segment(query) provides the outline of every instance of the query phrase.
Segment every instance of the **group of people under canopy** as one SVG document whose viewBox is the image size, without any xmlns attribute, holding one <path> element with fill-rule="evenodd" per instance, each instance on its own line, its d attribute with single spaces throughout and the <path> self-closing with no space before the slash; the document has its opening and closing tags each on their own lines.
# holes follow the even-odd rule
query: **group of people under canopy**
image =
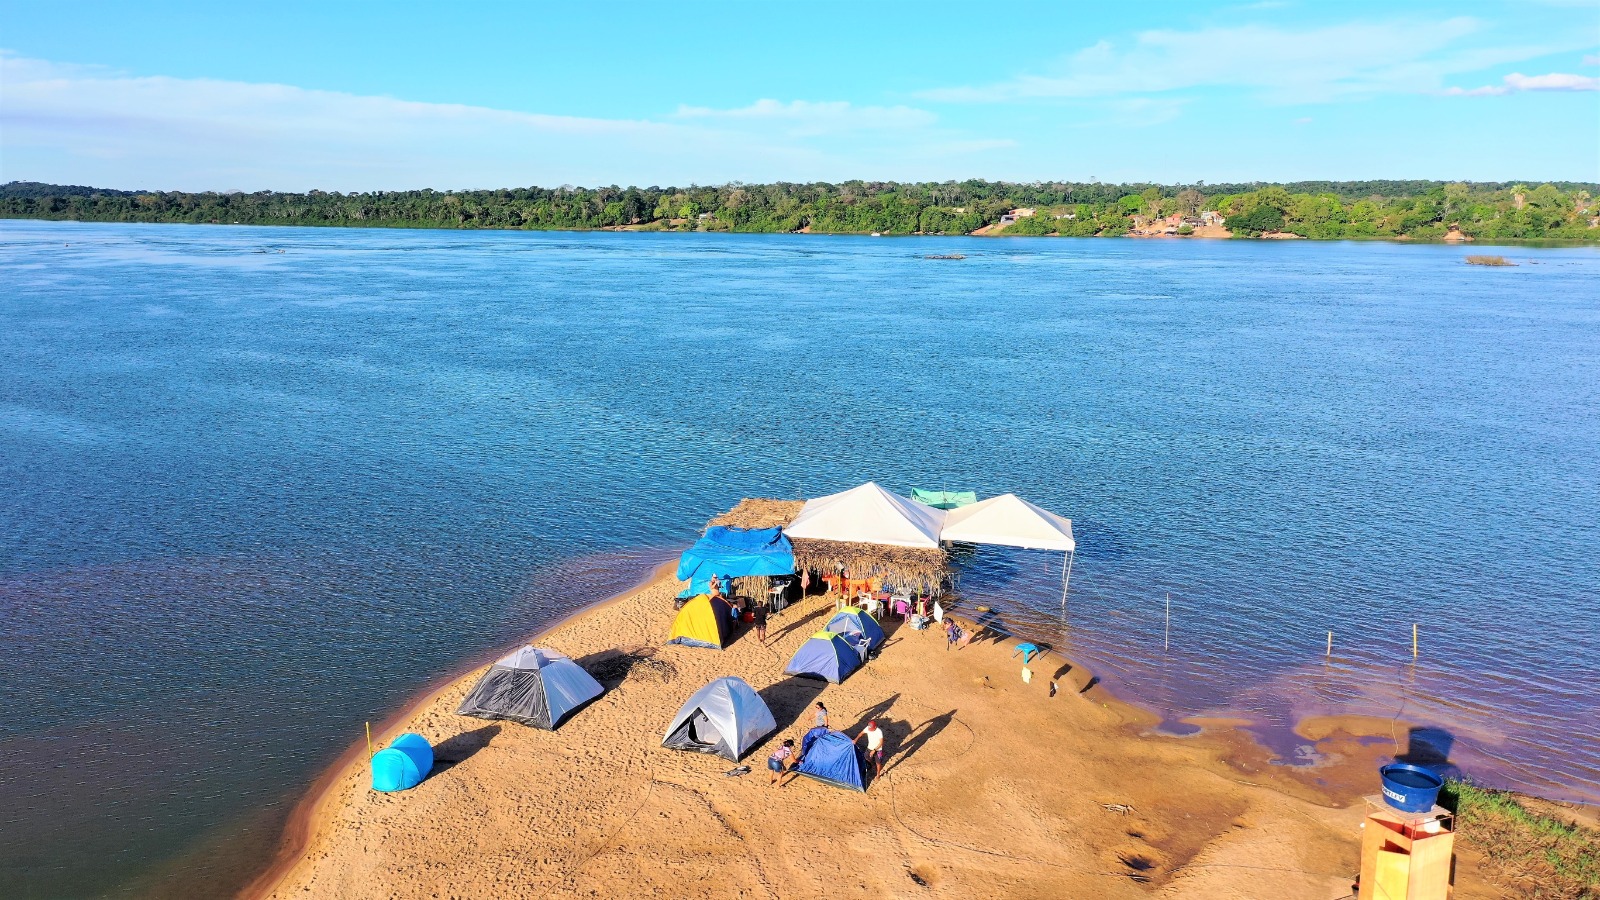
<svg viewBox="0 0 1600 900">
<path fill-rule="evenodd" d="M 746 601 L 723 596 L 723 578 L 762 576 L 787 579 L 796 573 L 795 541 L 820 541 L 840 544 L 935 549 L 951 541 L 1063 552 L 1063 600 L 1075 545 L 1070 521 L 1009 493 L 979 501 L 975 492 L 914 490 L 911 497 L 899 496 L 870 481 L 850 490 L 807 501 L 786 525 L 751 529 L 714 524 L 680 559 L 676 577 L 688 583 L 679 596 L 682 602 L 669 635 L 669 642 L 711 649 L 725 649 Z M 818 677 L 837 684 L 862 665 L 883 643 L 883 632 L 872 612 L 851 604 L 841 610 L 798 649 L 785 669 L 790 674 Z M 764 624 L 768 610 L 757 599 L 749 615 Z M 830 586 L 866 583 L 823 574 Z M 879 603 L 867 593 L 866 605 Z"/>
</svg>

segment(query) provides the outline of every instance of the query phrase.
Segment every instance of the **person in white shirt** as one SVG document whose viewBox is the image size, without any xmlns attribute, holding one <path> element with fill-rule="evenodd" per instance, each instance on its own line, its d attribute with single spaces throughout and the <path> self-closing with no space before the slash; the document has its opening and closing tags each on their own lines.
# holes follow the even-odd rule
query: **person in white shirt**
<svg viewBox="0 0 1600 900">
<path fill-rule="evenodd" d="M 883 731 L 879 729 L 875 720 L 870 720 L 857 739 L 866 738 L 866 759 L 873 764 L 873 776 L 875 780 L 881 774 L 884 739 Z"/>
</svg>

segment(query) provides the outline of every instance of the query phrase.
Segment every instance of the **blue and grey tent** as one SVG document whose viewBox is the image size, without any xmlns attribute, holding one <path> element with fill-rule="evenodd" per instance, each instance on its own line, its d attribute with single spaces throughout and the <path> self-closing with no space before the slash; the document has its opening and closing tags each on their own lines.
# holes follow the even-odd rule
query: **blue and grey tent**
<svg viewBox="0 0 1600 900">
<path fill-rule="evenodd" d="M 709 592 L 709 579 L 712 574 L 728 577 L 791 575 L 796 571 L 792 545 L 779 528 L 743 529 L 712 525 L 701 538 L 682 555 L 676 574 L 678 579 L 689 582 L 689 587 L 679 596 L 688 597 Z"/>
<path fill-rule="evenodd" d="M 845 635 L 852 646 L 859 646 L 859 639 L 864 636 L 867 640 L 870 650 L 876 650 L 884 644 L 886 636 L 881 626 L 871 615 L 858 607 L 848 606 L 840 610 L 828 621 L 825 630 L 836 634 Z"/>
<path fill-rule="evenodd" d="M 796 769 L 798 773 L 837 787 L 860 792 L 865 792 L 865 783 L 860 759 L 856 751 L 856 744 L 849 736 L 841 732 L 824 729 L 825 733 L 813 737 L 809 732 L 806 736 L 807 746 Z"/>
<path fill-rule="evenodd" d="M 573 661 L 558 653 L 525 645 L 494 663 L 465 697 L 457 710 L 457 714 L 493 720 L 508 720 L 552 731 L 575 711 L 604 692 L 603 686 Z"/>
<path fill-rule="evenodd" d="M 786 667 L 786 673 L 792 675 L 820 678 L 835 684 L 840 683 L 862 664 L 862 658 L 845 636 L 825 630 L 816 633 L 799 648 Z"/>
<path fill-rule="evenodd" d="M 672 721 L 664 736 L 662 745 L 669 748 L 716 754 L 737 762 L 747 751 L 778 728 L 775 720 L 762 698 L 742 678 L 724 677 L 712 681 L 689 698 Z"/>
</svg>

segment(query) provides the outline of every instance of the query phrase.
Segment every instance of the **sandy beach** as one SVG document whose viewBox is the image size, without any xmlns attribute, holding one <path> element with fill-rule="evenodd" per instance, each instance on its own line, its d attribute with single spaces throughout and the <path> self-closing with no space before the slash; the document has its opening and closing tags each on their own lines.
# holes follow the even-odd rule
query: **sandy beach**
<svg viewBox="0 0 1600 900">
<path fill-rule="evenodd" d="M 439 763 L 419 788 L 391 795 L 370 791 L 363 746 L 318 786 L 281 864 L 250 889 L 249 896 L 343 898 L 702 896 L 712 897 L 877 896 L 934 897 L 1346 897 L 1357 868 L 1361 795 L 1381 749 L 1356 738 L 1383 723 L 1322 720 L 1303 726 L 1328 762 L 1308 769 L 1276 766 L 1227 721 L 1209 722 L 1198 736 L 1156 734 L 1154 716 L 1110 698 L 1089 674 L 1054 653 L 1034 662 L 1032 683 L 1024 684 L 1011 642 L 984 640 L 951 652 L 940 631 L 894 628 L 881 656 L 840 685 L 790 678 L 781 671 L 791 652 L 823 622 L 833 600 L 814 596 L 774 618 L 766 648 L 745 631 L 723 652 L 664 644 L 679 583 L 661 573 L 644 586 L 566 621 L 538 639 L 599 674 L 608 692 L 553 733 L 454 714 L 481 668 L 422 698 L 374 737 L 385 742 L 400 731 L 417 731 L 435 744 Z M 731 778 L 723 758 L 662 749 L 661 731 L 686 697 L 715 676 L 746 678 L 771 706 L 781 729 L 744 759 L 753 773 Z M 763 760 L 782 738 L 800 738 L 819 698 L 852 736 L 871 718 L 887 731 L 888 762 L 863 796 L 801 778 L 770 788 Z"/>
</svg>

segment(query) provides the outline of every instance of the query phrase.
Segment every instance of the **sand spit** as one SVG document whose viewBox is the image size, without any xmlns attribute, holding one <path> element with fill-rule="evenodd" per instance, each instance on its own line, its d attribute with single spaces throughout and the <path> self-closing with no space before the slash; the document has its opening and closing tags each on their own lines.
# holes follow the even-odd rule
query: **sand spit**
<svg viewBox="0 0 1600 900">
<path fill-rule="evenodd" d="M 359 751 L 307 809 L 303 851 L 254 886 L 249 895 L 277 898 L 686 897 L 1209 897 L 1339 898 L 1348 895 L 1357 866 L 1360 778 L 1341 784 L 1339 772 L 1371 773 L 1369 747 L 1331 726 L 1327 737 L 1349 752 L 1342 770 L 1268 766 L 1265 752 L 1222 725 L 1187 738 L 1154 735 L 1155 717 L 1112 699 L 1057 654 L 1034 661 L 1032 684 L 1024 684 L 1011 643 L 984 641 L 950 652 L 941 632 L 894 628 L 881 657 L 838 686 L 790 678 L 781 671 L 798 644 L 823 624 L 832 600 L 812 596 L 774 619 L 766 648 L 745 632 L 723 653 L 664 644 L 678 582 L 660 578 L 556 627 L 538 640 L 596 671 L 609 692 L 554 733 L 456 716 L 454 710 L 478 671 L 431 694 L 387 726 L 382 737 L 415 730 L 435 743 L 440 764 L 420 787 L 397 795 L 370 792 L 364 754 Z M 660 734 L 686 696 L 716 676 L 745 677 L 771 705 L 781 729 L 743 761 L 754 770 L 744 777 L 725 777 L 732 764 L 717 757 L 661 749 Z M 770 789 L 764 759 L 783 737 L 797 738 L 812 724 L 809 706 L 819 698 L 852 735 L 872 717 L 885 729 L 890 756 L 883 776 L 863 796 L 801 778 Z"/>
</svg>

